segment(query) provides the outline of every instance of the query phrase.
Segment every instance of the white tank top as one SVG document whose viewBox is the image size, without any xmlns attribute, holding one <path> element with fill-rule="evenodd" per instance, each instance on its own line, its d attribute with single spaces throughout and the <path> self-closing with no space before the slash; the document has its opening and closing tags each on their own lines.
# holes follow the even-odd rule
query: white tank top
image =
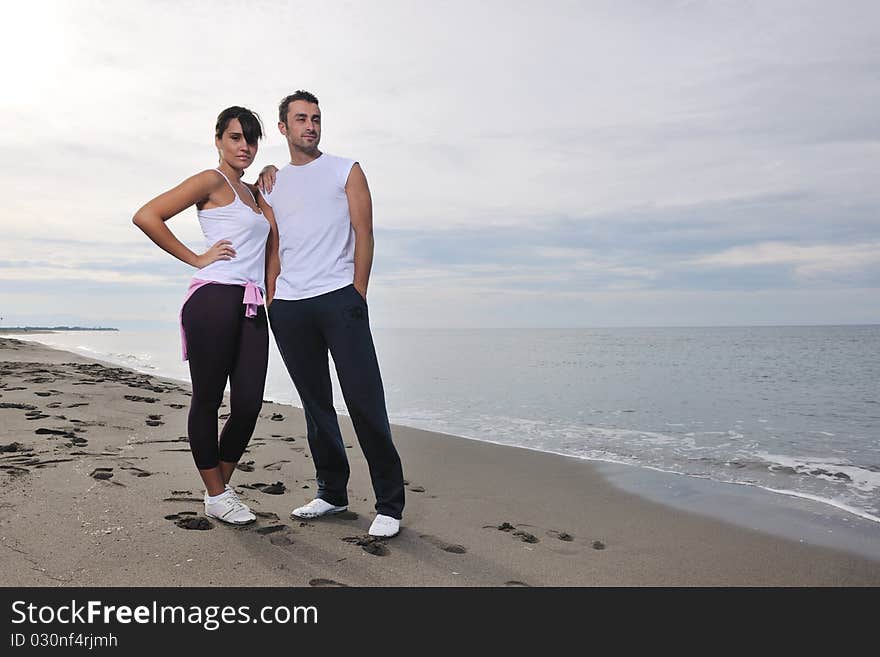
<svg viewBox="0 0 880 657">
<path fill-rule="evenodd" d="M 345 185 L 351 170 L 356 161 L 324 153 L 306 165 L 287 165 L 278 171 L 274 189 L 263 197 L 273 209 L 279 232 L 279 245 L 281 271 L 276 283 L 275 299 L 294 300 L 309 298 L 339 289 L 354 282 L 354 251 L 355 237 L 351 222 Z"/>
<path fill-rule="evenodd" d="M 229 240 L 237 255 L 230 260 L 218 260 L 198 270 L 192 278 L 221 283 L 244 285 L 251 282 L 265 292 L 265 261 L 266 243 L 270 230 L 269 223 L 261 213 L 256 212 L 240 199 L 235 189 L 224 174 L 220 171 L 216 170 L 228 183 L 234 194 L 233 202 L 225 206 L 199 210 L 197 214 L 206 243 L 206 249 L 222 239 Z"/>
</svg>

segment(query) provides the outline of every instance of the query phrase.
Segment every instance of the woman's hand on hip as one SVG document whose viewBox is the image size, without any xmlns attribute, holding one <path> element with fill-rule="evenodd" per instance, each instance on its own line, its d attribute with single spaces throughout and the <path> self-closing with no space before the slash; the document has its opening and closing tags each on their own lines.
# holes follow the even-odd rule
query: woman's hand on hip
<svg viewBox="0 0 880 657">
<path fill-rule="evenodd" d="M 219 260 L 230 260 L 237 255 L 229 240 L 219 240 L 207 251 L 198 257 L 196 264 L 196 268 L 202 268 Z"/>
</svg>

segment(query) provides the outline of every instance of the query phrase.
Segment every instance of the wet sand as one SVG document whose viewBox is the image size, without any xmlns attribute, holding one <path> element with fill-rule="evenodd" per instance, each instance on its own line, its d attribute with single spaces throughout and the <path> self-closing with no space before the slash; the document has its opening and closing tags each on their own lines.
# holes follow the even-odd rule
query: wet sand
<svg viewBox="0 0 880 657">
<path fill-rule="evenodd" d="M 0 338 L 0 586 L 445 586 L 750 585 L 755 586 L 880 585 L 880 562 L 862 556 L 758 532 L 651 502 L 610 485 L 592 464 L 581 460 L 397 426 L 393 429 L 407 480 L 407 502 L 401 535 L 387 540 L 371 540 L 366 533 L 373 516 L 373 496 L 364 459 L 347 418 L 340 418 L 351 464 L 350 512 L 308 522 L 290 519 L 289 511 L 312 498 L 316 486 L 301 410 L 289 406 L 265 403 L 253 439 L 231 483 L 259 517 L 255 524 L 234 528 L 203 516 L 202 491 L 185 438 L 189 389 L 186 384 L 138 373 L 32 343 Z"/>
</svg>

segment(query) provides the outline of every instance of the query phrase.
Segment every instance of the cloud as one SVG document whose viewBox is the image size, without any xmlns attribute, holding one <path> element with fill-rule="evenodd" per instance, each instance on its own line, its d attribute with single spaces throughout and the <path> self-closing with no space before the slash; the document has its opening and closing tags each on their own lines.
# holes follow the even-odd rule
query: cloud
<svg viewBox="0 0 880 657">
<path fill-rule="evenodd" d="M 827 275 L 847 274 L 869 268 L 880 268 L 880 241 L 855 244 L 834 244 L 804 245 L 776 242 L 769 242 L 731 248 L 720 252 L 702 256 L 693 260 L 692 264 L 734 268 L 740 268 L 773 265 L 791 265 L 796 275 L 806 279 Z"/>
<path fill-rule="evenodd" d="M 785 306 L 780 295 L 807 290 L 858 290 L 853 299 L 880 285 L 876 252 L 880 201 L 875 172 L 880 131 L 880 49 L 876 36 L 880 5 L 870 2 L 830 3 L 604 2 L 451 2 L 438 6 L 390 0 L 367 5 L 326 3 L 309 7 L 308 30 L 288 3 L 181 3 L 131 1 L 87 13 L 63 2 L 10 5 L 6 17 L 16 28 L 1 45 L 9 91 L 0 101 L 6 156 L 1 163 L 0 277 L 48 305 L 68 303 L 81 290 L 116 300 L 110 311 L 131 317 L 142 311 L 119 290 L 164 290 L 149 302 L 173 308 L 191 270 L 158 249 L 130 223 L 132 213 L 150 198 L 214 163 L 213 123 L 221 108 L 241 103 L 261 113 L 267 133 L 248 180 L 266 163 L 283 164 L 289 155 L 273 124 L 279 97 L 297 88 L 310 88 L 322 99 L 325 151 L 360 159 L 373 192 L 376 233 L 375 306 L 411 308 L 415 318 L 471 324 L 480 312 L 479 295 L 491 300 L 493 322 L 596 321 L 585 300 L 601 304 L 603 319 L 639 317 L 635 303 L 661 317 L 663 304 L 684 310 L 670 298 L 677 294 L 758 294 L 768 318 Z M 168 224 L 195 251 L 203 243 L 193 209 Z M 67 298 L 52 297 L 52 280 L 76 283 Z M 744 321 L 762 312 L 743 295 Z M 707 323 L 720 311 L 700 296 Z M 855 316 L 838 305 L 828 305 L 843 318 Z"/>
<path fill-rule="evenodd" d="M 72 282 L 88 281 L 110 285 L 117 284 L 131 284 L 168 286 L 179 285 L 178 281 L 167 277 L 141 273 L 131 273 L 104 269 L 68 268 L 50 266 L 28 267 L 5 267 L 0 267 L 0 280 L 8 281 L 31 282 L 52 281 L 62 285 Z"/>
</svg>

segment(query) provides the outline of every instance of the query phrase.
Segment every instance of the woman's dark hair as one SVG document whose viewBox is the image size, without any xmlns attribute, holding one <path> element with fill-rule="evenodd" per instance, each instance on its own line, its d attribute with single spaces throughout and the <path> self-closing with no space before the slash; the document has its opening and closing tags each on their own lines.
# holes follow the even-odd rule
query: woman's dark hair
<svg viewBox="0 0 880 657">
<path fill-rule="evenodd" d="M 226 109 L 221 112 L 218 117 L 215 129 L 215 135 L 217 139 L 221 139 L 223 134 L 227 128 L 229 123 L 233 119 L 238 119 L 246 142 L 251 145 L 256 145 L 257 141 L 263 136 L 262 124 L 258 115 L 250 110 L 243 107 L 234 106 Z"/>
</svg>

